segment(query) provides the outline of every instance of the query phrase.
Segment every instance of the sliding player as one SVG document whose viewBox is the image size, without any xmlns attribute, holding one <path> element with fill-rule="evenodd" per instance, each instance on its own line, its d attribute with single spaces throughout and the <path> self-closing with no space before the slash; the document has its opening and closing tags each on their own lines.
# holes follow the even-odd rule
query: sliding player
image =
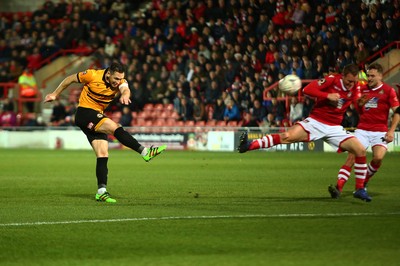
<svg viewBox="0 0 400 266">
<path fill-rule="evenodd" d="M 366 201 L 370 198 L 364 187 L 364 183 L 367 171 L 366 156 L 366 152 L 362 144 L 353 136 L 345 131 L 341 124 L 345 111 L 350 104 L 356 101 L 358 94 L 357 86 L 359 67 L 355 64 L 350 64 L 343 68 L 342 74 L 329 75 L 320 80 L 311 82 L 303 90 L 305 95 L 316 98 L 316 102 L 313 109 L 308 117 L 289 128 L 287 132 L 276 134 L 269 134 L 260 139 L 249 141 L 246 132 L 242 134 L 238 149 L 240 153 L 258 149 L 269 148 L 279 144 L 286 144 L 298 142 L 307 142 L 317 140 L 322 138 L 339 152 L 344 151 L 349 151 L 355 155 L 355 165 L 359 170 L 356 174 L 356 197 Z"/>
</svg>

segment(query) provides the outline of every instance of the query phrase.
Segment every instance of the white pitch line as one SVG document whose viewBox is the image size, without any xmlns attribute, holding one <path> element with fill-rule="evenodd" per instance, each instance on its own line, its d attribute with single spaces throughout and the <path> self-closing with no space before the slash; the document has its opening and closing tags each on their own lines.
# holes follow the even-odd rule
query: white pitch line
<svg viewBox="0 0 400 266">
<path fill-rule="evenodd" d="M 388 213 L 337 213 L 315 214 L 309 213 L 287 214 L 261 214 L 239 215 L 228 215 L 206 216 L 181 216 L 173 217 L 175 216 L 159 217 L 147 217 L 129 218 L 94 220 L 79 220 L 63 221 L 41 222 L 12 223 L 6 223 L 0 224 L 0 227 L 17 227 L 28 226 L 51 225 L 76 224 L 91 223 L 108 223 L 119 222 L 142 221 L 151 221 L 174 220 L 187 220 L 210 219 L 232 219 L 255 218 L 293 218 L 316 217 L 322 218 L 333 217 L 340 217 L 363 216 L 395 216 L 400 215 L 400 212 L 392 212 Z"/>
</svg>

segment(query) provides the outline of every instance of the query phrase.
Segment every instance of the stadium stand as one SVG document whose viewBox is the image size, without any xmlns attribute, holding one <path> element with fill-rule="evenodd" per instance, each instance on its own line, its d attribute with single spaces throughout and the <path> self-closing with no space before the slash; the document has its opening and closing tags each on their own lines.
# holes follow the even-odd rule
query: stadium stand
<svg viewBox="0 0 400 266">
<path fill-rule="evenodd" d="M 14 97 L 9 93 L 20 71 L 29 64 L 38 69 L 66 51 L 77 53 L 90 50 L 97 59 L 99 67 L 105 67 L 115 59 L 128 66 L 127 78 L 135 96 L 131 108 L 133 117 L 132 126 L 170 125 L 184 124 L 191 128 L 196 123 L 192 120 L 179 123 L 182 106 L 181 97 L 187 98 L 186 112 L 192 108 L 194 97 L 198 97 L 205 106 L 205 120 L 198 125 L 232 127 L 240 126 L 241 122 L 214 121 L 213 116 L 218 98 L 225 102 L 232 98 L 242 114 L 253 112 L 253 103 L 256 98 L 267 108 L 268 99 L 275 96 L 286 105 L 287 113 L 290 101 L 276 90 L 276 82 L 288 73 L 295 73 L 307 81 L 320 78 L 331 71 L 340 71 L 342 61 L 357 62 L 363 67 L 366 61 L 359 62 L 360 58 L 367 58 L 399 38 L 399 1 L 290 1 L 243 0 L 217 1 L 198 0 L 174 1 L 155 0 L 143 3 L 139 10 L 139 4 L 124 0 L 118 8 L 110 0 L 89 2 L 79 1 L 64 2 L 46 1 L 46 5 L 52 4 L 52 8 L 43 5 L 32 11 L 0 13 L 0 98 Z M 76 102 L 79 90 L 72 89 L 68 97 L 67 102 Z M 116 103 L 110 106 L 110 116 L 122 111 L 121 107 Z M 363 44 L 364 57 L 360 57 L 359 48 Z M 217 90 L 213 92 L 211 86 L 217 86 Z M 259 125 L 268 122 L 266 117 Z M 286 116 L 272 119 L 284 120 Z"/>
</svg>

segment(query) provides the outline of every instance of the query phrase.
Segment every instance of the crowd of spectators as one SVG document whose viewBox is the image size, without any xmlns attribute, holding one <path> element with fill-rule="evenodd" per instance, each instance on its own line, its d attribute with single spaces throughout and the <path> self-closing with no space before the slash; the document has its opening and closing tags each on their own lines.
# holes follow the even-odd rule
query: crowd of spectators
<svg viewBox="0 0 400 266">
<path fill-rule="evenodd" d="M 393 41 L 398 40 L 400 9 L 398 0 L 374 1 L 345 0 L 341 1 L 322 0 L 318 1 L 296 0 L 188 0 L 181 1 L 169 0 L 154 0 L 146 11 L 138 12 L 136 1 L 108 0 L 96 0 L 91 4 L 80 1 L 69 1 L 61 0 L 56 3 L 48 0 L 29 16 L 20 17 L 16 14 L 11 18 L 2 16 L 0 22 L 0 82 L 15 80 L 25 67 L 36 68 L 41 60 L 61 49 L 86 47 L 93 50 L 101 68 L 106 68 L 114 59 L 127 66 L 127 78 L 132 91 L 131 111 L 140 111 L 146 103 L 172 103 L 181 120 L 205 120 L 209 119 L 241 121 L 243 125 L 265 125 L 273 127 L 290 124 L 306 116 L 312 105 L 311 98 L 297 103 L 295 97 L 289 108 L 280 101 L 277 90 L 269 91 L 269 99 L 264 99 L 263 92 L 286 74 L 293 73 L 304 79 L 318 79 L 331 71 L 336 72 L 349 63 L 361 64 L 371 55 Z M 122 107 L 115 105 L 114 110 L 122 111 Z M 209 116 L 207 111 L 211 108 L 213 114 Z"/>
</svg>

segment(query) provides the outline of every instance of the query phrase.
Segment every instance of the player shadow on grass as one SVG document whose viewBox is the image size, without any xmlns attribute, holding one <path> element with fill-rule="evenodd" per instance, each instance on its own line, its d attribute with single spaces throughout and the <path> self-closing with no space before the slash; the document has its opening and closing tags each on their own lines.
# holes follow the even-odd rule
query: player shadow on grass
<svg viewBox="0 0 400 266">
<path fill-rule="evenodd" d="M 353 199 L 353 191 L 344 191 L 339 199 L 333 199 L 328 196 L 330 195 L 324 196 L 309 197 L 305 197 L 297 196 L 299 197 L 275 196 L 259 196 L 255 197 L 249 196 L 223 196 L 205 195 L 193 197 L 193 196 L 188 197 L 189 199 L 191 198 L 199 203 L 204 199 L 210 200 L 211 199 L 215 199 L 215 204 L 219 205 L 224 204 L 219 201 L 224 199 L 229 200 L 234 200 L 236 204 L 244 203 L 248 205 L 255 204 L 259 204 L 265 202 L 330 202 L 334 201 L 341 202 L 347 202 L 348 199 Z M 147 198 L 133 198 L 118 196 L 119 202 L 120 204 L 149 205 L 160 205 L 168 206 L 166 205 L 174 206 L 178 205 L 187 206 L 188 202 L 186 201 L 180 204 L 176 202 L 174 203 L 165 203 L 167 202 L 160 203 L 158 198 L 151 199 Z M 94 200 L 94 195 L 90 194 L 64 194 L 64 196 L 72 198 L 78 198 L 88 200 Z M 377 197 L 383 194 L 374 192 L 372 197 Z M 211 205 L 209 201 L 203 202 L 207 205 Z"/>
<path fill-rule="evenodd" d="M 88 194 L 64 194 L 64 196 L 72 198 L 90 199 L 94 199 L 94 195 Z"/>
<path fill-rule="evenodd" d="M 70 194 L 64 194 L 65 197 L 74 198 L 76 198 L 88 200 L 95 201 L 95 195 L 93 194 L 74 194 L 68 193 Z M 126 202 L 124 203 L 130 202 L 137 199 L 133 198 L 131 198 L 117 195 L 116 198 L 118 198 L 118 200 L 122 200 Z"/>
</svg>

